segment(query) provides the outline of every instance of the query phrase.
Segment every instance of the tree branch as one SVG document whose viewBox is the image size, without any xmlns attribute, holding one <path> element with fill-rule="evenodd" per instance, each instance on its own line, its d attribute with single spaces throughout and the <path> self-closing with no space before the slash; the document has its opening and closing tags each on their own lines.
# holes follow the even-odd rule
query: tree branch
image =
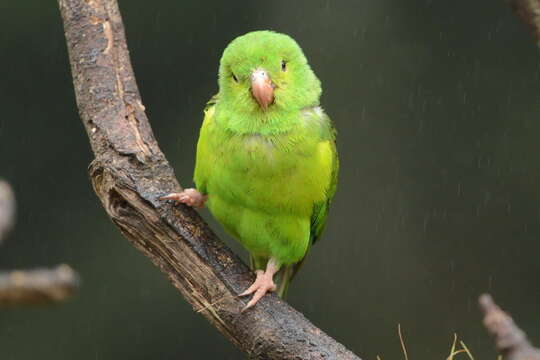
<svg viewBox="0 0 540 360">
<path fill-rule="evenodd" d="M 494 336 L 497 350 L 503 355 L 506 360 L 540 360 L 540 350 L 532 346 L 528 340 L 525 333 L 516 325 L 511 317 L 506 313 L 495 303 L 490 295 L 485 294 L 480 297 L 479 302 L 481 309 L 484 314 L 484 324 L 488 331 Z"/>
<path fill-rule="evenodd" d="M 197 312 L 202 314 L 235 345 L 255 359 L 358 359 L 355 355 L 327 335 L 274 295 L 265 296 L 254 309 L 240 313 L 246 302 L 237 295 L 253 281 L 253 273 L 215 235 L 194 210 L 182 205 L 176 206 L 157 200 L 164 194 L 181 190 L 171 168 L 160 150 L 152 132 L 141 101 L 130 62 L 120 13 L 115 0 L 59 0 L 80 116 L 88 134 L 95 157 L 89 169 L 92 184 L 107 213 L 128 240 L 166 274 L 170 280 Z"/>
<path fill-rule="evenodd" d="M 2 273 L 0 273 L 0 306 L 13 305 L 28 305 L 43 304 L 63 301 L 70 297 L 75 291 L 79 283 L 78 275 L 67 265 L 60 265 L 53 269 L 18 270 Z"/>
<path fill-rule="evenodd" d="M 527 24 L 534 36 L 538 44 L 540 45 L 540 0 L 508 0 L 511 6 L 518 16 Z"/>
<path fill-rule="evenodd" d="M 1 244 L 7 234 L 13 226 L 15 218 L 15 201 L 13 192 L 11 188 L 8 183 L 0 179 L 0 242 Z"/>
<path fill-rule="evenodd" d="M 0 272 L 0 306 L 15 305 L 41 304 L 62 301 L 70 297 L 78 286 L 78 275 L 67 265 L 61 265 L 54 269 L 50 270 L 46 269 L 26 270 L 15 270 L 4 272 Z M 13 226 L 15 218 L 15 199 L 13 191 L 7 182 L 0 180 L 0 243 Z"/>
<path fill-rule="evenodd" d="M 494 337 L 497 350 L 503 355 L 506 360 L 540 360 L 540 349 L 533 347 L 527 338 L 526 333 L 515 324 L 511 316 L 506 313 L 497 305 L 489 294 L 485 294 L 479 297 L 480 307 L 484 314 L 484 324 L 486 328 Z M 538 45 L 540 46 L 540 0 L 507 0 L 510 5 L 516 14 L 530 29 Z"/>
</svg>

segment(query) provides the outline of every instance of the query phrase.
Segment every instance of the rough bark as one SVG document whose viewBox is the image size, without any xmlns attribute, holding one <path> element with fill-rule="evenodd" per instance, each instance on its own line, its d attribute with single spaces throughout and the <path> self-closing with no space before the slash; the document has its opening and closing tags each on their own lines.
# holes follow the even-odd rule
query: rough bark
<svg viewBox="0 0 540 360">
<path fill-rule="evenodd" d="M 237 296 L 255 279 L 246 265 L 221 242 L 194 210 L 182 205 L 177 206 L 158 200 L 161 195 L 181 190 L 170 166 L 158 146 L 145 113 L 131 66 L 119 9 L 115 0 L 59 0 L 66 38 L 79 113 L 88 134 L 95 157 L 89 169 L 92 184 L 107 213 L 127 239 L 159 268 L 197 312 L 201 313 L 228 339 L 252 358 L 263 359 L 358 359 L 356 356 L 312 324 L 302 315 L 274 295 L 265 296 L 253 309 L 240 314 L 247 301 Z"/>
<path fill-rule="evenodd" d="M 78 286 L 79 282 L 77 274 L 67 265 L 60 265 L 53 269 L 18 270 L 14 270 L 0 274 L 0 306 L 27 305 L 40 305 L 59 302 L 66 300 L 74 293 Z"/>
<path fill-rule="evenodd" d="M 494 337 L 497 351 L 503 355 L 505 360 L 540 360 L 540 350 L 532 346 L 528 340 L 526 334 L 514 323 L 513 319 L 498 306 L 494 302 L 490 295 L 485 294 L 480 297 L 479 302 L 481 309 L 484 314 L 484 324 L 487 329 Z"/>
</svg>

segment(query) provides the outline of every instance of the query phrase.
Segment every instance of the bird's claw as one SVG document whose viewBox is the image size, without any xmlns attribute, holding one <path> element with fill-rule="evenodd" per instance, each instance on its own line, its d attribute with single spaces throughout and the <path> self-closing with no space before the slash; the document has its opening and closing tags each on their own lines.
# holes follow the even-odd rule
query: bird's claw
<svg viewBox="0 0 540 360">
<path fill-rule="evenodd" d="M 261 270 L 256 270 L 257 277 L 254 283 L 247 289 L 242 293 L 238 296 L 246 296 L 254 294 L 251 300 L 247 304 L 241 311 L 241 313 L 252 307 L 268 292 L 272 292 L 276 290 L 276 286 L 272 279 L 272 275 L 266 274 Z"/>
<path fill-rule="evenodd" d="M 183 203 L 192 207 L 199 208 L 203 208 L 208 196 L 204 195 L 195 189 L 190 188 L 183 191 L 184 192 L 176 193 L 171 193 L 166 195 L 159 198 L 161 200 L 172 200 L 178 202 Z"/>
</svg>

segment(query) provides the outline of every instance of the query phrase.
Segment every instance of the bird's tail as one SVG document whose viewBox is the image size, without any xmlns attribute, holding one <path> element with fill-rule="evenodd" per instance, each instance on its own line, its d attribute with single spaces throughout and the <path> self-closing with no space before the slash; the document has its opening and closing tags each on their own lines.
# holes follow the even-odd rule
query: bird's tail
<svg viewBox="0 0 540 360">
<path fill-rule="evenodd" d="M 296 273 L 294 265 L 285 265 L 281 267 L 278 273 L 278 284 L 276 292 L 280 298 L 285 299 L 288 291 L 289 285 L 293 278 Z"/>
<path fill-rule="evenodd" d="M 277 294 L 281 297 L 279 298 L 285 299 L 287 294 L 288 288 L 290 283 L 296 275 L 302 266 L 307 256 L 306 256 L 298 262 L 293 264 L 283 266 L 278 273 L 279 276 Z"/>
</svg>

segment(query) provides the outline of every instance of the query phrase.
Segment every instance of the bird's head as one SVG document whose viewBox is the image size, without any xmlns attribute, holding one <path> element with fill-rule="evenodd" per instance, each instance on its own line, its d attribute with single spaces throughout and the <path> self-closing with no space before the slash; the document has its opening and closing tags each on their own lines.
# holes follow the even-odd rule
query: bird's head
<svg viewBox="0 0 540 360">
<path fill-rule="evenodd" d="M 265 113 L 280 110 L 294 110 L 317 104 L 321 91 L 320 83 L 310 67 L 301 49 L 293 39 L 286 35 L 268 31 L 255 31 L 236 38 L 226 47 L 220 62 L 219 78 L 220 98 L 240 111 Z"/>
</svg>

